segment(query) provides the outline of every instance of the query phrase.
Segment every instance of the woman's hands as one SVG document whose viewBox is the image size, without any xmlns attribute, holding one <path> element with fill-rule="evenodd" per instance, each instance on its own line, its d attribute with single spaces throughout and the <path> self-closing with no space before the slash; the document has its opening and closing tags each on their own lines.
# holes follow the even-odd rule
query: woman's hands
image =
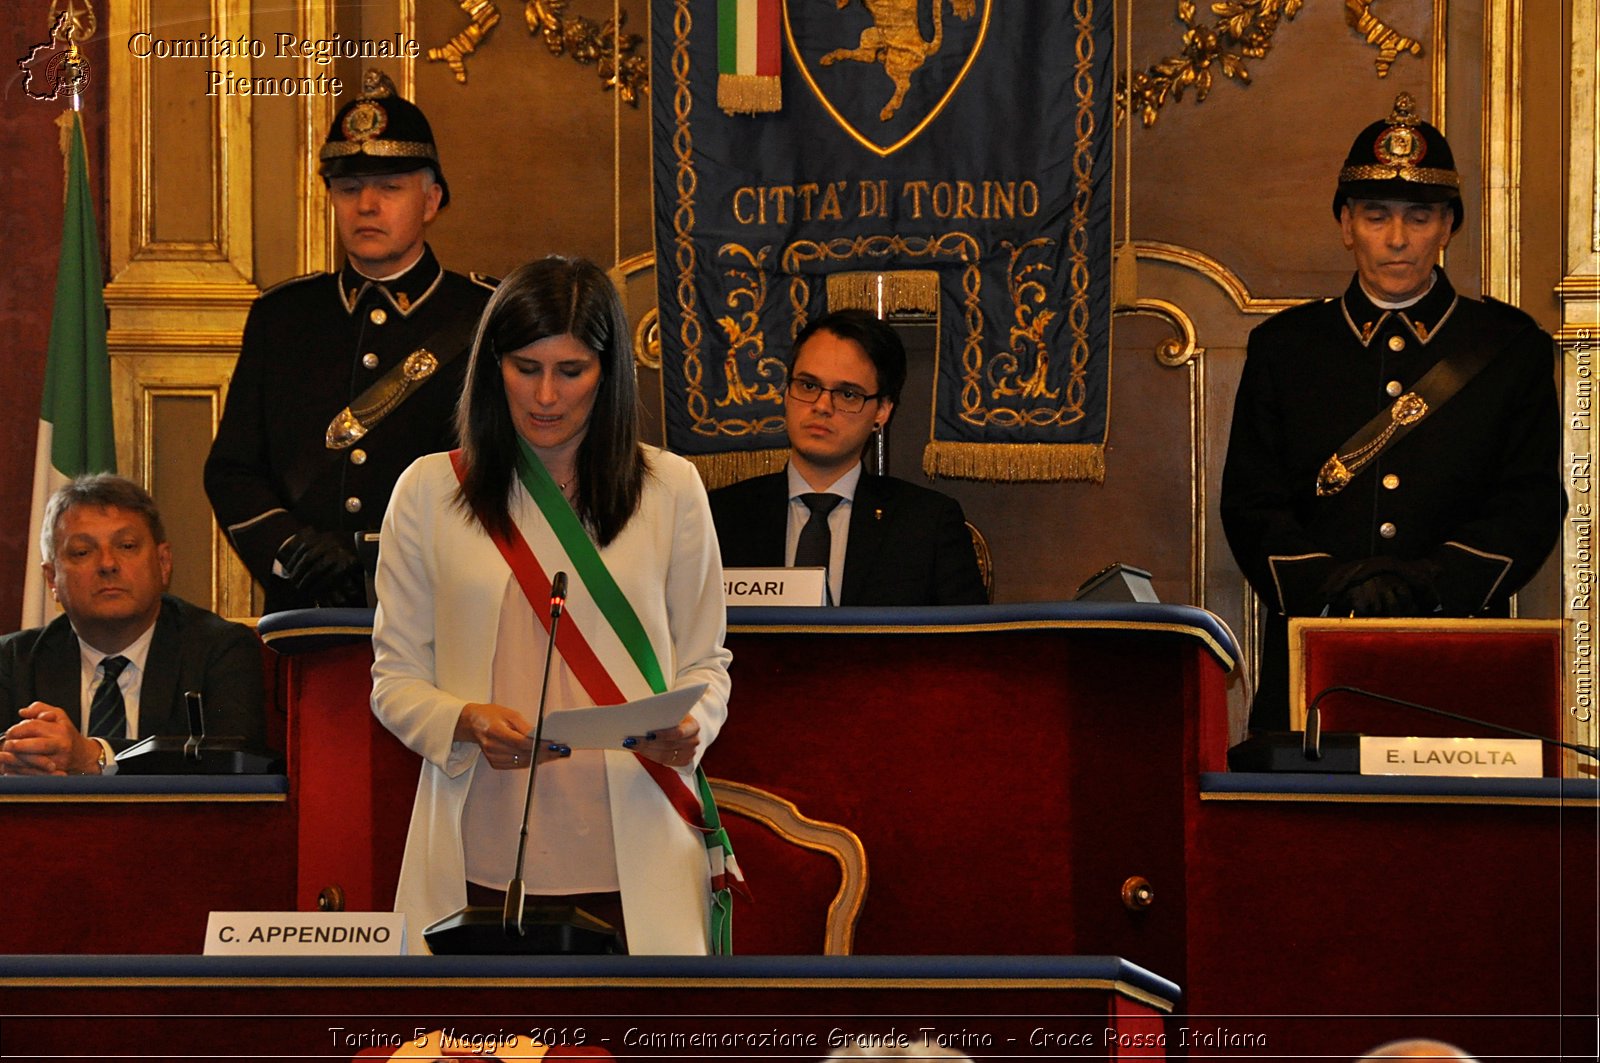
<svg viewBox="0 0 1600 1063">
<path fill-rule="evenodd" d="M 454 739 L 459 742 L 470 742 L 479 746 L 489 764 L 500 771 L 527 768 L 532 749 L 531 724 L 521 713 L 507 707 L 490 703 L 466 703 L 455 725 Z M 640 737 L 629 737 L 624 744 L 626 748 L 656 762 L 677 769 L 686 769 L 693 765 L 695 753 L 701 743 L 699 722 L 691 715 L 685 715 L 678 725 Z M 549 743 L 539 754 L 540 762 L 569 757 L 572 749 L 557 743 Z"/>
<path fill-rule="evenodd" d="M 490 766 L 500 770 L 529 768 L 532 748 L 531 724 L 522 714 L 505 706 L 489 703 L 466 703 L 455 724 L 454 739 L 459 742 L 471 742 L 479 746 Z M 549 743 L 539 754 L 540 762 L 568 757 L 572 751 L 564 745 Z"/>
<path fill-rule="evenodd" d="M 695 751 L 701 743 L 699 722 L 691 715 L 685 715 L 678 725 L 671 728 L 656 731 L 646 736 L 628 739 L 625 745 L 635 753 L 667 766 L 684 770 L 693 764 Z"/>
</svg>

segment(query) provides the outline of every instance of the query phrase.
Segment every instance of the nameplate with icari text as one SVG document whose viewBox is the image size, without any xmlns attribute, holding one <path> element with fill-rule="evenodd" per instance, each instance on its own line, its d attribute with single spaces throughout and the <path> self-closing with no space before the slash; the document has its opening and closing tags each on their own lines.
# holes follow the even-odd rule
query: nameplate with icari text
<svg viewBox="0 0 1600 1063">
<path fill-rule="evenodd" d="M 1360 770 L 1363 775 L 1536 778 L 1543 775 L 1542 749 L 1539 741 L 1526 739 L 1488 738 L 1391 737 L 1363 735 L 1360 740 Z"/>
<path fill-rule="evenodd" d="M 825 604 L 825 569 L 821 567 L 788 568 L 784 567 L 741 567 L 724 569 L 725 592 L 729 606 L 819 606 Z"/>
<path fill-rule="evenodd" d="M 212 912 L 209 917 L 203 954 L 210 956 L 294 955 L 299 956 L 396 956 L 404 953 L 405 915 L 392 912 L 289 912 Z"/>
</svg>

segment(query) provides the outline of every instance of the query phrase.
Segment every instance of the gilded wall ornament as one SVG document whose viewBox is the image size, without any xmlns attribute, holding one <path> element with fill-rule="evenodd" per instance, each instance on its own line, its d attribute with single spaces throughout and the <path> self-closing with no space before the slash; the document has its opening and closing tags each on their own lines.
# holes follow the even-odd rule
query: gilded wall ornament
<svg viewBox="0 0 1600 1063">
<path fill-rule="evenodd" d="M 1423 47 L 1419 41 L 1403 35 L 1373 15 L 1371 9 L 1374 0 L 1345 0 L 1346 24 L 1364 35 L 1367 43 L 1379 49 L 1379 56 L 1374 61 L 1378 78 L 1386 77 L 1392 64 L 1403 51 L 1415 57 L 1421 57 Z"/>
<path fill-rule="evenodd" d="M 1156 63 L 1130 79 L 1120 79 L 1116 101 L 1119 121 L 1136 110 L 1144 127 L 1153 127 L 1167 102 L 1179 100 L 1192 88 L 1197 102 L 1205 101 L 1213 85 L 1215 72 L 1247 84 L 1252 80 L 1245 60 L 1264 58 L 1283 19 L 1294 20 L 1305 0 L 1227 0 L 1210 4 L 1216 19 L 1208 25 L 1199 22 L 1195 2 L 1179 0 L 1176 17 L 1186 27 L 1182 39 L 1183 50 Z M 1375 65 L 1378 78 L 1386 77 L 1393 62 L 1403 53 L 1419 57 L 1423 51 L 1421 43 L 1396 31 L 1372 13 L 1373 0 L 1345 0 L 1345 22 L 1379 52 Z"/>
<path fill-rule="evenodd" d="M 621 32 L 627 21 L 627 12 L 619 9 L 617 17 L 601 23 L 585 17 L 565 15 L 569 0 L 526 0 L 523 17 L 531 35 L 541 38 L 553 56 L 567 55 L 580 64 L 595 66 L 604 90 L 617 89 L 624 101 L 637 107 L 640 97 L 649 92 L 648 58 L 642 52 L 643 38 L 637 34 Z M 465 62 L 499 21 L 499 11 L 490 0 L 459 0 L 472 22 L 445 45 L 427 50 L 428 60 L 447 62 L 459 84 L 467 81 Z"/>
<path fill-rule="evenodd" d="M 1213 83 L 1214 67 L 1226 77 L 1249 84 L 1250 74 L 1244 60 L 1265 58 L 1282 18 L 1294 19 L 1304 0 L 1246 0 L 1212 3 L 1212 12 L 1219 17 L 1211 26 L 1197 22 L 1196 5 L 1190 0 L 1179 0 L 1176 17 L 1185 25 L 1182 53 L 1164 59 L 1119 85 L 1117 100 L 1119 116 L 1136 109 L 1145 128 L 1155 125 L 1160 109 L 1170 100 L 1181 100 L 1186 90 L 1194 88 L 1197 103 L 1206 100 Z"/>
<path fill-rule="evenodd" d="M 428 49 L 426 56 L 429 61 L 443 61 L 448 64 L 458 83 L 465 84 L 467 80 L 465 61 L 500 20 L 500 13 L 491 0 L 460 0 L 460 6 L 470 19 L 468 26 L 443 46 Z"/>
<path fill-rule="evenodd" d="M 594 65 L 605 89 L 618 89 L 624 101 L 637 107 L 640 97 L 649 92 L 649 59 L 640 51 L 644 39 L 636 34 L 621 32 L 628 19 L 627 12 L 619 8 L 617 18 L 600 23 L 584 17 L 563 17 L 570 0 L 527 0 L 524 13 L 529 32 L 542 38 L 552 55 L 568 55 L 580 64 Z"/>
</svg>

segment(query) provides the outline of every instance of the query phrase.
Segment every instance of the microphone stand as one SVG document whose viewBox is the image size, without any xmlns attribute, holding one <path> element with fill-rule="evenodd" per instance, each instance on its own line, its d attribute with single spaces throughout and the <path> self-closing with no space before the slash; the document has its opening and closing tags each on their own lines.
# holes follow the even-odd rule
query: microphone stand
<svg viewBox="0 0 1600 1063">
<path fill-rule="evenodd" d="M 533 738 L 532 751 L 514 875 L 508 883 L 503 909 L 468 906 L 428 927 L 422 934 L 434 954 L 565 955 L 603 955 L 622 951 L 614 927 L 571 905 L 548 905 L 527 909 L 524 876 L 529 821 L 536 777 L 556 634 L 564 607 L 568 578 L 565 572 L 557 572 L 552 582 L 549 635 Z"/>
<path fill-rule="evenodd" d="M 1308 708 L 1302 749 L 1306 760 L 1321 760 L 1321 733 L 1319 704 L 1329 694 L 1342 692 L 1363 696 L 1374 700 L 1420 711 L 1438 716 L 1570 750 L 1600 761 L 1600 753 L 1596 747 L 1567 742 L 1517 728 L 1464 715 L 1352 686 L 1338 685 L 1325 688 L 1317 694 Z"/>
<path fill-rule="evenodd" d="M 552 582 L 549 631 L 530 759 L 530 765 L 514 875 L 507 885 L 503 915 L 503 929 L 508 938 L 525 937 L 523 922 L 525 907 L 525 892 L 524 873 L 529 822 L 542 741 L 542 734 L 552 661 L 555 654 L 555 640 L 566 597 L 568 577 L 565 571 L 556 574 Z"/>
</svg>

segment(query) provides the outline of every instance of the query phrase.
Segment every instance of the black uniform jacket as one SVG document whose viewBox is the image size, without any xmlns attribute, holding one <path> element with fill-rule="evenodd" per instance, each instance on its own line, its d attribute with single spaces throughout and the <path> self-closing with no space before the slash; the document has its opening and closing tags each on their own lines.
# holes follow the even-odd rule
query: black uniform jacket
<svg viewBox="0 0 1600 1063">
<path fill-rule="evenodd" d="M 1283 311 L 1252 331 L 1237 398 L 1221 493 L 1221 519 L 1233 554 L 1269 613 L 1258 694 L 1251 722 L 1254 727 L 1287 727 L 1286 616 L 1320 616 L 1328 604 L 1322 584 L 1339 564 L 1381 556 L 1436 562 L 1441 616 L 1506 615 L 1509 598 L 1533 575 L 1557 541 L 1566 504 L 1561 478 L 1559 410 L 1554 382 L 1554 343 L 1527 314 L 1504 304 L 1459 297 L 1441 270 L 1432 289 L 1418 304 L 1395 312 L 1373 306 L 1354 279 L 1344 296 Z M 1496 355 L 1458 393 L 1385 451 L 1337 494 L 1318 497 L 1317 472 L 1354 432 L 1411 387 L 1443 356 L 1478 345 L 1489 345 Z"/>
<path fill-rule="evenodd" d="M 839 604 L 846 606 L 908 606 L 984 604 L 986 596 L 973 545 L 960 505 L 947 495 L 903 480 L 864 474 L 859 480 L 852 504 Z M 783 567 L 789 503 L 787 471 L 750 479 L 710 492 L 709 497 L 724 566 Z"/>
<path fill-rule="evenodd" d="M 453 419 L 475 326 L 494 282 L 444 271 L 428 248 L 418 264 L 390 283 L 368 280 L 348 265 L 338 273 L 313 274 L 277 285 L 257 299 L 250 312 L 221 423 L 205 467 L 205 486 L 217 518 L 253 577 L 265 587 L 267 612 L 315 605 L 271 570 L 280 545 L 304 527 L 354 534 L 379 528 L 395 480 L 416 457 L 455 446 Z M 353 446 L 338 451 L 325 445 L 331 419 L 381 377 L 421 347 L 444 359 L 448 347 L 453 357 Z"/>
<path fill-rule="evenodd" d="M 252 630 L 170 595 L 164 595 L 140 688 L 138 736 L 189 734 L 185 692 L 198 691 L 203 695 L 207 735 L 218 737 L 242 737 L 257 747 L 265 741 L 261 645 Z M 45 626 L 13 633 L 0 638 L 0 731 L 18 722 L 18 711 L 38 700 L 66 711 L 76 726 L 82 727 L 80 643 L 65 614 Z M 114 749 L 126 748 L 132 741 L 110 740 Z"/>
</svg>

